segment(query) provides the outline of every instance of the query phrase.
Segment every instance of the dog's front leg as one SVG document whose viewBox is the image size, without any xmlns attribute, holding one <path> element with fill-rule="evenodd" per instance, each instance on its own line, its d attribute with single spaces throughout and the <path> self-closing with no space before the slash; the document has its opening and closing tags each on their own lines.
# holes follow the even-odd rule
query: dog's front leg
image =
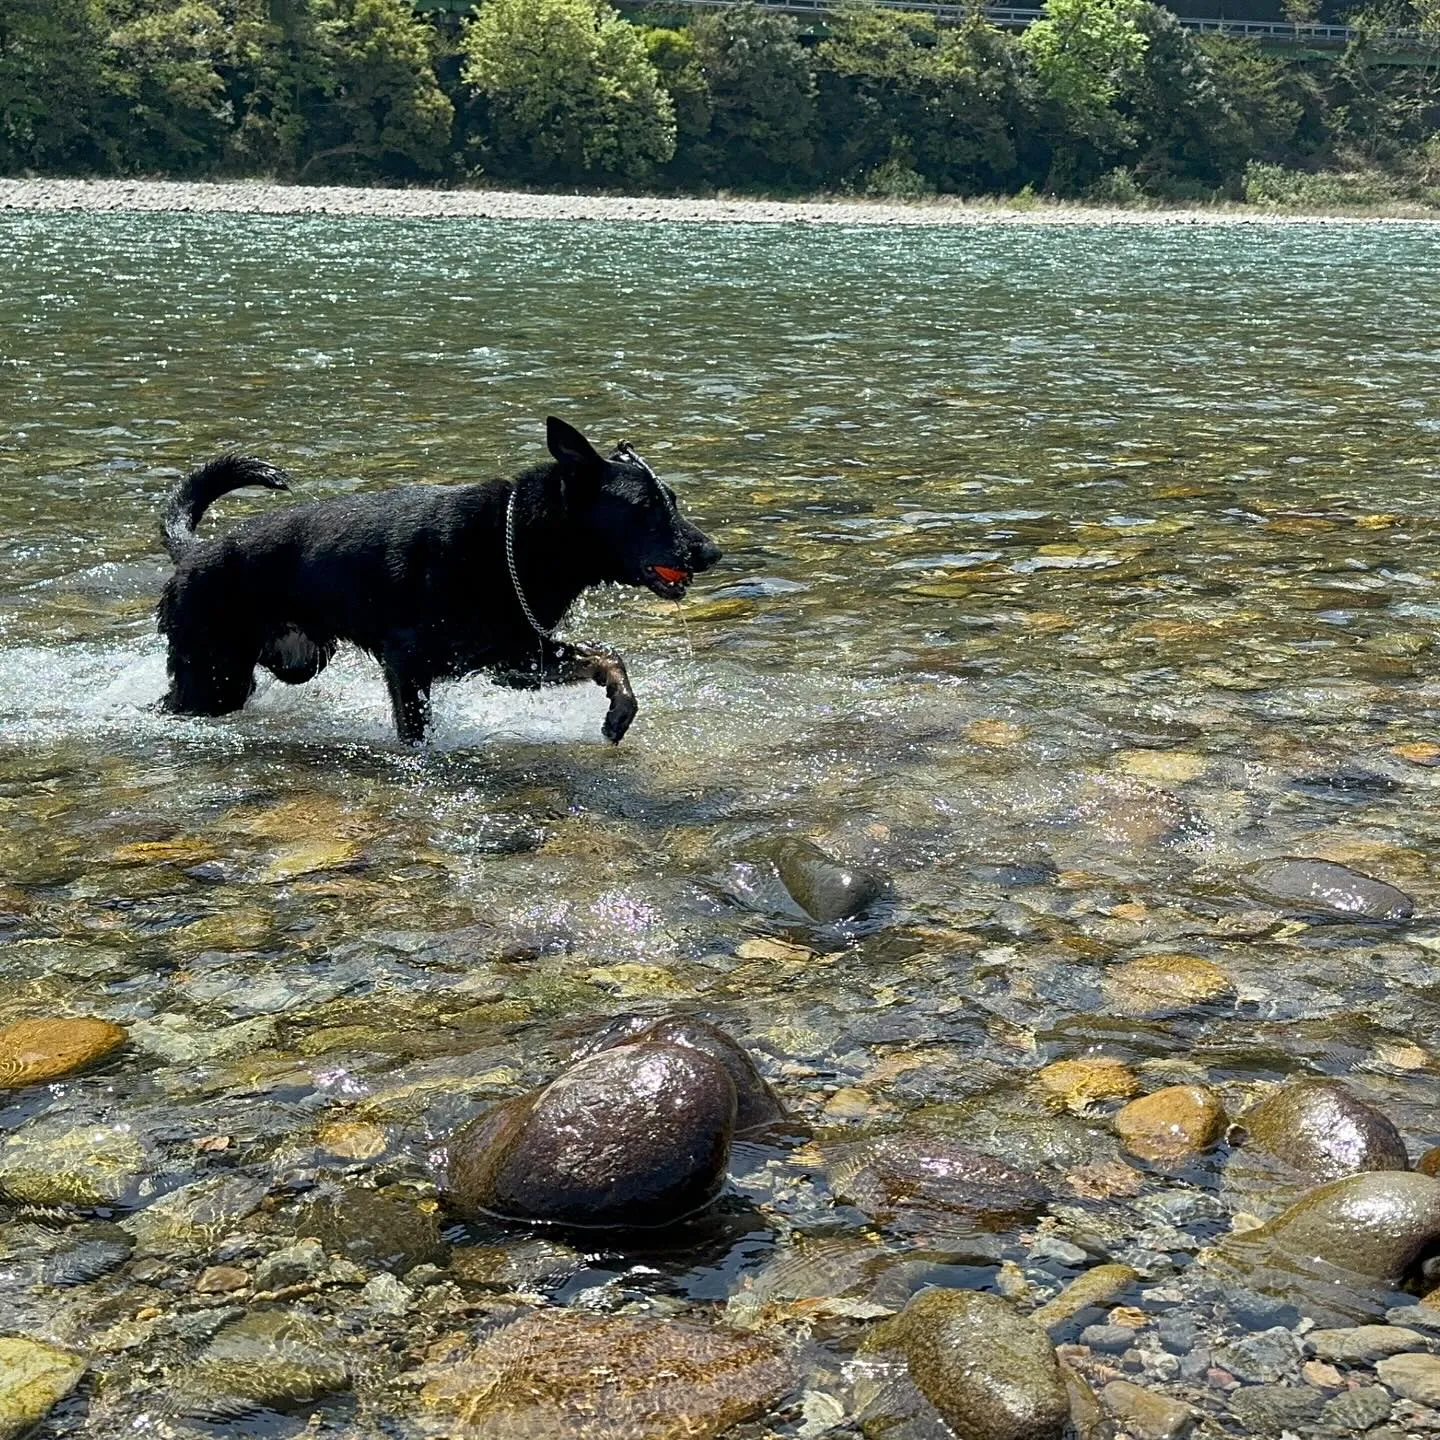
<svg viewBox="0 0 1440 1440">
<path fill-rule="evenodd" d="M 602 729 L 603 737 L 617 746 L 637 715 L 638 704 L 631 686 L 623 657 L 616 652 L 599 647 L 578 647 L 562 646 L 553 663 L 557 678 L 562 682 L 589 679 L 604 687 L 610 704 Z"/>
</svg>

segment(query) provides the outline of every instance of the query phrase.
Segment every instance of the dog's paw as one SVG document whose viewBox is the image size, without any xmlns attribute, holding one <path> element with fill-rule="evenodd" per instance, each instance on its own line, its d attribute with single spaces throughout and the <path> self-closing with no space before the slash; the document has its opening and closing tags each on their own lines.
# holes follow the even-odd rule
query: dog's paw
<svg viewBox="0 0 1440 1440">
<path fill-rule="evenodd" d="M 628 730 L 636 715 L 638 708 L 633 698 L 625 697 L 612 702 L 602 728 L 603 737 L 612 744 L 618 745 Z"/>
</svg>

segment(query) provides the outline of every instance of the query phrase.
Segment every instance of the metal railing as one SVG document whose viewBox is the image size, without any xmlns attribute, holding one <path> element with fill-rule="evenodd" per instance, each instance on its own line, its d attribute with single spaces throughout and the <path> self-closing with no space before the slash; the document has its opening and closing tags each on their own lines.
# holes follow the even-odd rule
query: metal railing
<svg viewBox="0 0 1440 1440">
<path fill-rule="evenodd" d="M 1363 33 L 1350 26 L 1280 20 L 1235 20 L 1222 18 L 1177 16 L 1179 25 L 1191 31 L 1275 40 L 1291 44 L 1348 44 Z M 938 0 L 870 0 L 879 8 L 917 12 L 943 19 L 964 20 L 975 7 Z M 983 13 L 991 23 L 1004 28 L 1022 29 L 1044 16 L 1043 9 L 999 6 L 986 6 Z M 840 0 L 754 0 L 762 8 L 795 15 L 820 15 L 836 8 Z M 1379 34 L 1388 43 L 1414 43 L 1429 48 L 1440 48 L 1440 34 L 1404 29 L 1386 29 Z M 675 6 L 716 8 L 734 3 L 734 0 L 619 0 L 623 4 L 650 4 L 660 9 Z"/>
</svg>

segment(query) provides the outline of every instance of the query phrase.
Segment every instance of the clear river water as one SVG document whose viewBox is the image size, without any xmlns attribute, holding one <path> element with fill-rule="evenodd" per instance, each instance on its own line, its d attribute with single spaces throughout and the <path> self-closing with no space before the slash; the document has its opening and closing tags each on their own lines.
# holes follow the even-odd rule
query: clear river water
<svg viewBox="0 0 1440 1440">
<path fill-rule="evenodd" d="M 421 1435 L 436 1423 L 401 1377 L 499 1297 L 804 1332 L 799 1388 L 752 1433 L 816 1434 L 857 1423 L 844 1362 L 863 1326 L 926 1281 L 1052 1293 L 1077 1272 L 1035 1242 L 1058 1234 L 1172 1286 L 1229 1220 L 1223 1149 L 1179 1171 L 1124 1160 L 1109 1123 L 1125 1094 L 1047 1091 L 1036 1074 L 1064 1058 L 1118 1059 L 1143 1090 L 1204 1079 L 1236 1114 L 1268 1081 L 1340 1075 L 1399 1126 L 1413 1157 L 1438 1140 L 1440 668 L 1440 249 L 1425 226 L 843 228 L 393 221 L 104 214 L 0 218 L 0 1019 L 95 1013 L 131 1029 L 130 1048 L 102 1071 L 0 1103 L 0 1136 L 35 1125 L 124 1128 L 146 1157 L 110 1215 L 0 1210 L 1 1333 L 43 1334 L 96 1356 L 93 1380 L 53 1414 L 46 1434 L 113 1435 L 156 1413 L 159 1377 L 194 1364 L 206 1314 L 246 1293 L 195 1297 L 196 1274 L 320 1231 L 291 1216 L 316 1195 L 389 1197 L 396 1225 L 439 1226 L 405 1319 L 336 1282 L 299 1303 L 375 1350 L 348 1392 L 290 1415 L 209 1418 L 210 1432 L 300 1434 L 312 1409 L 339 1435 Z M 166 491 L 189 465 L 235 447 L 285 466 L 300 497 L 508 474 L 539 457 L 546 413 L 639 449 L 726 553 L 678 607 L 632 589 L 591 594 L 568 627 L 624 651 L 642 708 L 623 746 L 604 745 L 595 687 L 516 695 L 476 678 L 439 688 L 435 735 L 418 751 L 395 742 L 377 667 L 352 653 L 304 688 L 265 683 L 243 713 L 211 721 L 159 714 L 165 667 L 152 609 L 166 572 L 157 521 Z M 749 1048 L 807 1134 L 736 1149 L 727 1230 L 700 1245 L 643 1255 L 451 1224 L 433 1198 L 440 1149 L 455 1124 L 546 1079 L 591 1029 L 632 1010 L 703 1014 Z M 1054 1173 L 1057 1201 L 981 1255 L 850 1204 L 825 1156 L 866 1136 L 937 1132 Z M 202 1251 L 102 1265 L 71 1237 L 195 1181 L 260 1176 L 269 1196 Z M 1322 923 L 1255 893 L 1250 868 L 1283 855 L 1335 860 L 1406 890 L 1417 916 L 1401 926 Z M 889 876 L 887 901 L 855 923 L 812 926 L 778 900 L 766 848 L 791 833 Z M 1222 988 L 1137 997 L 1106 974 L 1148 954 L 1200 956 L 1225 973 Z M 204 533 L 289 497 L 248 494 L 215 506 Z"/>
</svg>

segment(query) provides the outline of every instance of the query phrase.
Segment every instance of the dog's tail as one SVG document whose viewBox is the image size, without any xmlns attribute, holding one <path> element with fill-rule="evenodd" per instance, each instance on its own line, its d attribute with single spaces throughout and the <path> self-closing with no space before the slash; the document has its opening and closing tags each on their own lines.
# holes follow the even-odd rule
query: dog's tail
<svg viewBox="0 0 1440 1440">
<path fill-rule="evenodd" d="M 236 489 L 253 486 L 284 492 L 290 488 L 285 472 L 261 460 L 237 454 L 227 454 L 192 471 L 172 491 L 167 504 L 164 519 L 164 544 L 171 558 L 178 562 L 182 555 L 196 543 L 196 530 L 205 511 L 218 498 Z"/>
</svg>

